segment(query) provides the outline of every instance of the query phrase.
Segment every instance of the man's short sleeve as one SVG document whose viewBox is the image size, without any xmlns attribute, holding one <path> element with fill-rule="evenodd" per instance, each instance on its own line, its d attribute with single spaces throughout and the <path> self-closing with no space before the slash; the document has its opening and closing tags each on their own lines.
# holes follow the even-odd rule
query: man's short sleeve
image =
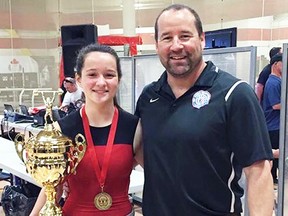
<svg viewBox="0 0 288 216">
<path fill-rule="evenodd" d="M 246 83 L 240 83 L 233 91 L 228 99 L 226 103 L 228 122 L 227 126 L 229 142 L 237 160 L 244 167 L 249 166 L 255 162 L 261 160 L 269 160 L 273 159 L 272 150 L 271 146 L 268 132 L 263 111 L 260 106 L 255 94 L 252 88 Z"/>
<path fill-rule="evenodd" d="M 269 76 L 271 73 L 271 65 L 269 64 L 267 65 L 266 65 L 260 73 L 258 78 L 257 83 L 262 84 L 264 87 L 266 83 L 266 80 L 267 82 Z"/>
</svg>

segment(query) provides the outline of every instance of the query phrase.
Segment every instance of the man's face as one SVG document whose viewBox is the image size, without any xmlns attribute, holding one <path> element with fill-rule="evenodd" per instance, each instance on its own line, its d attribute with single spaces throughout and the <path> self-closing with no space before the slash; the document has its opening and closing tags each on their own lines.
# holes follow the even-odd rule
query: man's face
<svg viewBox="0 0 288 216">
<path fill-rule="evenodd" d="M 205 41 L 204 32 L 200 37 L 196 28 L 195 23 L 195 18 L 191 12 L 186 9 L 176 11 L 172 9 L 173 10 L 166 11 L 162 13 L 158 20 L 158 39 L 156 43 L 156 48 L 161 62 L 166 69 L 168 73 L 175 77 L 183 77 L 187 76 L 193 72 L 202 59 L 202 52 L 205 45 Z"/>
<path fill-rule="evenodd" d="M 280 74 L 282 74 L 282 71 L 283 65 L 282 61 L 279 61 L 275 63 L 276 66 L 278 71 L 279 71 Z"/>
<path fill-rule="evenodd" d="M 64 81 L 64 86 L 67 91 L 70 92 L 70 93 L 75 91 L 75 87 L 74 84 L 70 83 L 71 82 Z"/>
</svg>

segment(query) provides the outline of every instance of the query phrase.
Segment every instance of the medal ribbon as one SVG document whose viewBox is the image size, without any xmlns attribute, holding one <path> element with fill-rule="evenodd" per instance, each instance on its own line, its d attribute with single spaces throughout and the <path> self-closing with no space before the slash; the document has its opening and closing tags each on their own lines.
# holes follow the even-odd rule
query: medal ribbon
<svg viewBox="0 0 288 216">
<path fill-rule="evenodd" d="M 102 168 L 101 170 L 100 165 L 96 154 L 96 150 L 95 150 L 93 141 L 89 125 L 88 117 L 87 117 L 85 109 L 85 105 L 82 109 L 82 115 L 84 131 L 88 145 L 88 146 L 90 150 L 91 148 L 93 157 L 91 157 L 94 168 L 98 181 L 99 181 L 102 192 L 105 184 L 108 168 L 113 145 L 117 126 L 118 120 L 118 110 L 115 106 L 112 122 L 109 133 L 103 160 Z"/>
</svg>

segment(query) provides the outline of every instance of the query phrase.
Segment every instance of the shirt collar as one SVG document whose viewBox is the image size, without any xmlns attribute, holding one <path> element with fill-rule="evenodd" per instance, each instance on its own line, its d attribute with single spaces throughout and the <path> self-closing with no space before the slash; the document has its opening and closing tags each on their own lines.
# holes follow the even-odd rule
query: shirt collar
<svg viewBox="0 0 288 216">
<path fill-rule="evenodd" d="M 212 61 L 206 61 L 207 64 L 203 71 L 199 77 L 194 85 L 195 86 L 204 86 L 209 87 L 213 86 L 214 81 L 216 78 L 218 74 L 219 70 L 220 69 L 211 62 Z"/>
<path fill-rule="evenodd" d="M 218 67 L 214 65 L 211 61 L 206 61 L 207 64 L 203 71 L 199 77 L 194 85 L 195 86 L 200 87 L 204 86 L 206 87 L 210 87 L 212 86 L 217 75 L 219 71 Z M 160 77 L 158 81 L 155 85 L 155 90 L 159 92 L 163 87 L 168 86 L 167 79 L 167 73 L 165 70 Z"/>
</svg>

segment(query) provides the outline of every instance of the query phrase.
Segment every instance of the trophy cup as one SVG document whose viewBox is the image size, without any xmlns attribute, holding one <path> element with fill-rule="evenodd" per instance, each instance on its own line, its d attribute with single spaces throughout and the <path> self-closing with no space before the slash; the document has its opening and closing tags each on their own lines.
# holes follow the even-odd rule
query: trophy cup
<svg viewBox="0 0 288 216">
<path fill-rule="evenodd" d="M 85 137 L 79 133 L 75 138 L 75 144 L 68 138 L 62 135 L 60 131 L 55 129 L 53 125 L 52 109 L 54 100 L 56 94 L 62 94 L 62 91 L 58 90 L 59 91 L 37 91 L 36 94 L 41 93 L 46 106 L 45 121 L 44 129 L 35 136 L 31 136 L 26 143 L 24 134 L 18 134 L 15 138 L 15 147 L 18 155 L 25 164 L 28 172 L 36 182 L 44 187 L 47 199 L 45 204 L 41 210 L 40 215 L 44 216 L 62 215 L 61 207 L 56 202 L 56 187 L 59 183 L 63 182 L 65 177 L 71 173 L 75 174 L 77 166 L 85 154 L 86 148 Z M 52 100 L 50 97 L 45 97 L 44 93 L 49 93 L 48 92 L 53 94 Z"/>
</svg>

